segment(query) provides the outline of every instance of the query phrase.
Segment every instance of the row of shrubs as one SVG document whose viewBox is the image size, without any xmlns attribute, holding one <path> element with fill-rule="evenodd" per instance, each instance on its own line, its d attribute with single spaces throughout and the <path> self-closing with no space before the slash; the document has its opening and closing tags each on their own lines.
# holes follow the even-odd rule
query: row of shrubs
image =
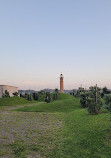
<svg viewBox="0 0 111 158">
<path fill-rule="evenodd" d="M 36 93 L 28 94 L 26 93 L 23 95 L 24 94 L 20 94 L 20 97 L 28 98 L 26 99 L 30 101 L 34 100 L 38 101 L 41 97 L 42 96 L 43 96 L 43 100 L 48 103 L 52 101 L 50 100 L 57 100 L 58 98 L 58 89 L 55 89 L 55 92 L 53 93 L 53 97 L 50 92 L 46 92 L 42 91 Z M 51 98 L 51 96 L 52 96 L 52 97 Z"/>
<path fill-rule="evenodd" d="M 42 96 L 43 96 L 43 100 L 48 103 L 52 101 L 50 100 L 57 100 L 58 98 L 58 89 L 55 89 L 55 93 L 54 91 L 53 96 L 49 93 L 51 92 L 47 92 L 41 91 L 29 94 L 28 93 L 22 94 L 18 94 L 17 92 L 13 93 L 13 96 L 17 96 L 15 97 L 19 96 L 25 98 L 30 101 L 34 100 L 38 101 L 41 97 Z M 8 91 L 6 90 L 3 96 L 3 98 L 10 97 L 10 95 Z"/>
</svg>

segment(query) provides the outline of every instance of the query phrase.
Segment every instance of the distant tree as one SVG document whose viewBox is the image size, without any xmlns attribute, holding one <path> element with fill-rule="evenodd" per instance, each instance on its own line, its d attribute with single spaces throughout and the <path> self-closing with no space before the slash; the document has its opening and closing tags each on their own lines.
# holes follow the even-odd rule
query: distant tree
<svg viewBox="0 0 111 158">
<path fill-rule="evenodd" d="M 24 98 L 28 98 L 28 95 L 30 95 L 26 93 L 22 96 L 24 96 Z"/>
<path fill-rule="evenodd" d="M 80 91 L 78 90 L 77 89 L 74 95 L 76 97 L 80 97 Z"/>
<path fill-rule="evenodd" d="M 39 98 L 39 94 L 37 93 L 33 93 L 33 96 L 34 100 L 38 100 Z"/>
<path fill-rule="evenodd" d="M 104 87 L 103 89 L 103 93 L 106 94 L 110 93 L 109 92 L 109 89 L 108 91 L 107 87 Z"/>
<path fill-rule="evenodd" d="M 72 95 L 75 96 L 76 91 L 77 90 L 73 89 Z"/>
<path fill-rule="evenodd" d="M 13 95 L 14 96 L 18 96 L 18 92 L 14 92 Z"/>
<path fill-rule="evenodd" d="M 57 100 L 58 96 L 58 92 L 59 92 L 57 88 L 55 90 L 54 96 L 54 100 Z"/>
<path fill-rule="evenodd" d="M 56 87 L 55 92 L 57 95 L 59 91 Z"/>
<path fill-rule="evenodd" d="M 45 95 L 44 101 L 48 103 L 52 101 L 51 100 L 50 92 L 46 92 L 46 97 Z"/>
<path fill-rule="evenodd" d="M 108 87 L 104 87 L 101 91 L 101 97 L 103 98 L 105 94 L 110 94 L 110 91 L 106 88 Z"/>
<path fill-rule="evenodd" d="M 20 97 L 24 97 L 23 96 L 20 92 Z"/>
<path fill-rule="evenodd" d="M 10 95 L 8 91 L 6 89 L 5 92 L 4 97 L 10 97 Z"/>
<path fill-rule="evenodd" d="M 28 94 L 27 96 L 27 100 L 30 101 L 34 100 L 33 99 L 32 94 Z"/>
<path fill-rule="evenodd" d="M 37 93 L 40 95 L 40 96 L 45 94 L 46 93 L 42 90 Z"/>
<path fill-rule="evenodd" d="M 76 94 L 77 90 L 74 89 L 71 93 L 70 91 L 70 95 L 75 96 L 76 96 Z"/>
</svg>

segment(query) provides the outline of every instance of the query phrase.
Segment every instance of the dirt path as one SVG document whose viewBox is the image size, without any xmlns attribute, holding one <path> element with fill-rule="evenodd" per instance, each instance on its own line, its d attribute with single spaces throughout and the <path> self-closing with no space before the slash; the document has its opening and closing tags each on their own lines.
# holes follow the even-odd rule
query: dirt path
<svg viewBox="0 0 111 158">
<path fill-rule="evenodd" d="M 52 142 L 53 142 L 55 138 L 53 136 L 54 133 L 60 130 L 61 130 L 62 125 L 62 121 L 60 121 L 60 119 L 59 114 L 53 113 L 48 113 L 24 112 L 20 112 L 12 111 L 10 110 L 15 109 L 19 107 L 29 106 L 33 105 L 42 104 L 40 103 L 33 104 L 5 107 L 0 110 L 0 158 L 14 158 L 18 157 L 23 158 L 32 158 L 30 157 L 37 158 L 45 158 L 48 152 L 49 152 L 53 149 L 54 145 Z"/>
</svg>

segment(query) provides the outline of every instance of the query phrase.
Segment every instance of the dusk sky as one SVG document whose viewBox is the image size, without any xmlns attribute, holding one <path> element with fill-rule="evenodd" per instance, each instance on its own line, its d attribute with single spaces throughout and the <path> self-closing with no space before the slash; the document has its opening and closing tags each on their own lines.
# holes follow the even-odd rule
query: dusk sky
<svg viewBox="0 0 111 158">
<path fill-rule="evenodd" d="M 64 85 L 65 89 L 71 89 L 78 88 L 82 84 L 83 87 L 88 87 L 97 83 L 100 87 L 106 86 L 111 89 L 111 0 L 0 0 L 0 69 L 0 85 L 10 85 L 17 86 L 21 89 L 31 89 L 38 90 L 46 88 L 59 88 L 59 77 L 62 72 L 64 76 Z"/>
</svg>

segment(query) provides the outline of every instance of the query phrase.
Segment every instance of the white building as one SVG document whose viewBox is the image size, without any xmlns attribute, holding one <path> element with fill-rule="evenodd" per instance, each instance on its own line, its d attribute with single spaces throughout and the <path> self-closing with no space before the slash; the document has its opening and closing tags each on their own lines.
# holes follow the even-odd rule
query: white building
<svg viewBox="0 0 111 158">
<path fill-rule="evenodd" d="M 17 92 L 18 94 L 18 87 L 11 86 L 5 85 L 0 85 L 0 98 L 2 98 L 5 93 L 6 89 L 9 93 L 10 97 L 14 96 L 13 95 L 13 93 Z"/>
</svg>

